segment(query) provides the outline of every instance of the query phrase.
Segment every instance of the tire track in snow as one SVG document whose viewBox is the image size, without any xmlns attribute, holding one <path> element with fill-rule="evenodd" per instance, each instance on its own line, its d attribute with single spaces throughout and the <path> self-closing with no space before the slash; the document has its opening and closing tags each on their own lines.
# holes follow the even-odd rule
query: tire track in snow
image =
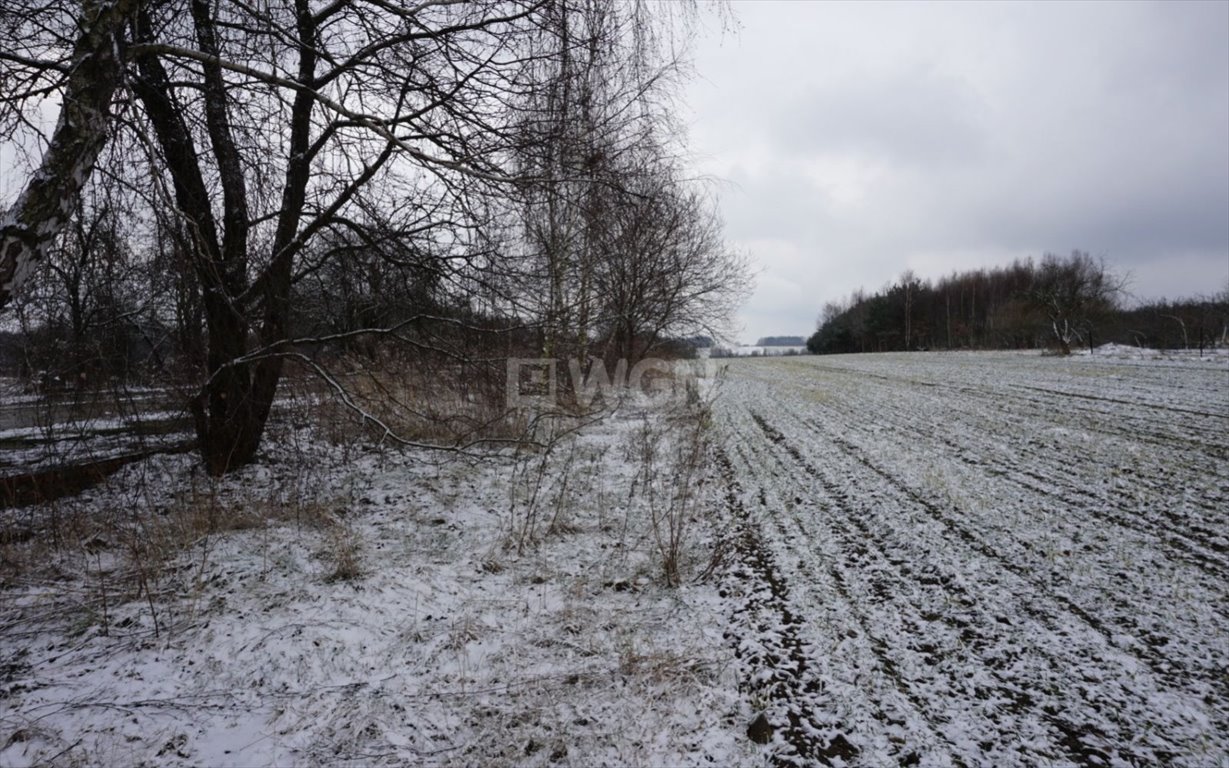
<svg viewBox="0 0 1229 768">
<path fill-rule="evenodd" d="M 945 713 L 936 712 L 931 702 L 911 686 L 901 669 L 918 667 L 920 659 L 905 657 L 881 634 L 872 630 L 877 620 L 865 590 L 860 590 L 859 568 L 851 567 L 846 552 L 839 549 L 817 552 L 815 543 L 830 540 L 829 531 L 817 532 L 803 527 L 797 515 L 790 515 L 788 521 L 798 529 L 791 532 L 786 520 L 777 510 L 791 511 L 791 504 L 801 503 L 797 487 L 782 498 L 774 487 L 794 475 L 773 456 L 767 457 L 786 471 L 782 473 L 768 473 L 763 470 L 770 465 L 761 452 L 752 457 L 743 456 L 749 475 L 759 483 L 759 503 L 770 517 L 778 537 L 774 542 L 776 551 L 790 555 L 797 582 L 813 586 L 807 593 L 812 599 L 811 610 L 824 601 L 830 599 L 830 594 L 814 586 L 822 577 L 831 583 L 841 601 L 837 615 L 852 617 L 858 626 L 847 634 L 853 639 L 867 638 L 874 663 L 908 706 L 881 701 L 874 719 L 894 730 L 913 726 L 907 737 L 897 734 L 890 738 L 893 762 L 909 766 L 917 761 L 933 764 L 936 759 L 946 760 L 945 765 L 963 766 L 971 764 L 961 754 L 959 739 L 948 734 L 946 727 L 951 720 Z M 740 448 L 764 445 L 763 441 L 744 433 Z M 868 555 L 865 547 L 855 544 L 854 548 L 861 557 Z M 942 749 L 938 756 L 933 752 L 936 747 Z"/>
<path fill-rule="evenodd" d="M 1229 616 L 1229 561 L 1219 555 L 1226 539 L 1211 528 L 1212 522 L 1190 523 L 1165 499 L 1138 496 L 1139 478 L 1135 475 L 1118 481 L 1140 509 L 1135 509 L 1115 499 L 1112 488 L 1108 497 L 1080 486 L 1096 484 L 1073 474 L 1068 467 L 1050 464 L 1050 457 L 1022 451 L 1004 458 L 1001 441 L 959 423 L 960 412 L 946 409 L 932 423 L 919 426 L 925 419 L 917 408 L 880 411 L 875 420 L 902 432 L 899 444 L 933 448 L 936 441 L 948 449 L 940 454 L 986 476 L 972 484 L 978 487 L 994 487 L 1002 477 L 1031 495 L 1046 497 L 1062 514 L 1054 518 L 1055 530 L 1065 532 L 1072 542 L 1071 550 L 1082 550 L 1106 573 L 1131 583 L 1138 567 L 1122 559 L 1120 552 L 1096 551 L 1094 544 L 1126 540 L 1107 531 L 1106 523 L 1134 532 L 1144 553 L 1159 549 L 1169 557 L 1162 562 L 1173 578 L 1204 593 L 1213 619 L 1222 629 Z M 858 425 L 845 434 L 863 436 L 873 445 L 882 438 L 861 428 L 856 412 L 839 409 L 836 403 L 823 404 L 840 423 Z M 1149 591 L 1138 598 L 1149 601 L 1168 599 L 1165 594 L 1153 594 L 1151 589 L 1167 582 L 1156 579 L 1134 581 L 1134 588 Z M 1166 644 L 1179 636 L 1142 627 L 1149 643 Z M 985 532 L 1001 526 L 999 519 L 982 515 L 977 524 Z M 1169 566 L 1169 562 L 1189 565 L 1199 570 L 1202 575 Z M 1009 509 L 1023 505 L 1023 498 L 1005 501 Z M 935 453 L 928 450 L 922 464 L 933 464 Z M 823 429 L 818 419 L 800 419 L 806 424 Z M 1073 571 L 1052 571 L 1057 578 L 1067 578 Z M 1014 545 L 1019 529 L 1007 528 Z M 905 450 L 902 458 L 916 458 L 916 453 Z M 1072 497 L 1085 499 L 1088 503 L 1073 503 Z M 1223 514 L 1215 513 L 1223 530 Z M 1033 464 L 1043 468 L 1041 472 L 1029 469 Z M 1080 466 L 1097 466 L 1093 461 Z M 945 433 L 956 435 L 960 443 Z"/>
<path fill-rule="evenodd" d="M 754 449 L 761 444 L 752 439 L 741 439 L 735 444 L 745 475 L 755 482 L 756 501 L 778 536 L 767 543 L 790 574 L 790 581 L 803 586 L 803 595 L 823 594 L 822 603 L 810 602 L 811 620 L 826 607 L 829 614 L 842 620 L 852 618 L 857 628 L 849 628 L 832 648 L 841 655 L 853 654 L 845 674 L 833 673 L 835 688 L 844 683 L 843 696 L 869 697 L 854 710 L 869 710 L 877 731 L 886 729 L 889 735 L 877 744 L 857 744 L 854 749 L 877 747 L 876 755 L 861 755 L 870 764 L 889 763 L 908 766 L 916 764 L 966 766 L 971 764 L 960 757 L 958 748 L 931 717 L 928 702 L 906 683 L 890 648 L 878 634 L 872 631 L 869 615 L 861 607 L 866 600 L 851 592 L 850 585 L 854 580 L 840 558 L 829 558 L 826 566 L 821 566 L 807 540 L 799 540 L 772 511 L 783 506 L 772 487 L 774 480 L 763 472 L 769 463 Z M 825 710 L 824 700 L 833 696 L 829 694 L 818 698 L 799 697 L 797 705 L 815 717 Z M 878 677 L 885 678 L 891 690 L 853 693 L 853 685 L 873 686 Z M 868 737 L 865 728 L 853 738 Z M 832 590 L 818 589 L 817 583 Z"/>
<path fill-rule="evenodd" d="M 976 418 L 988 411 L 994 414 L 998 427 L 1012 427 L 1033 437 L 1020 442 L 1012 441 L 1012 447 L 1021 450 L 1016 466 L 1051 465 L 1053 457 L 1036 447 L 1037 434 L 1044 431 L 1041 427 L 1068 428 L 1069 424 L 1055 420 L 1056 415 L 1070 416 L 1069 412 L 1056 408 L 1055 404 L 1020 395 L 1015 389 L 979 389 L 964 385 L 951 385 L 934 390 L 940 385 L 931 385 L 932 389 L 925 392 L 926 404 L 941 408 L 942 418 L 920 428 L 915 425 L 916 413 L 887 408 L 876 414 L 879 420 L 910 427 L 929 440 L 940 429 L 958 434 L 968 439 L 985 437 L 987 424 Z M 1186 450 L 1183 437 L 1207 434 L 1209 443 L 1215 447 L 1215 458 L 1229 458 L 1229 445 L 1222 436 L 1229 432 L 1229 412 L 1211 424 L 1168 424 L 1177 429 L 1181 437 L 1174 437 L 1164 444 L 1164 456 L 1172 458 L 1174 453 Z M 1075 455 L 1064 454 L 1067 466 L 1098 466 L 1103 457 L 1090 451 L 1092 444 L 1076 444 L 1066 444 L 1062 449 Z M 878 375 L 875 380 L 897 385 L 877 400 L 890 402 L 907 393 L 899 387 L 915 382 Z M 1117 423 L 1116 414 L 1099 414 L 1092 427 L 1107 427 Z M 1141 480 L 1159 488 L 1167 488 L 1171 478 L 1136 478 L 1132 482 L 1137 486 Z M 1129 429 L 1114 429 L 1112 435 L 1131 444 L 1138 435 Z M 1221 504 L 1211 503 L 1197 505 L 1214 516 L 1214 520 L 1220 521 Z M 847 410 L 849 403 L 830 403 L 830 408 L 839 409 L 843 404 L 847 409 L 841 411 L 853 424 L 861 420 Z M 1009 409 L 1018 408 L 1022 402 L 1038 407 L 1013 414 Z M 1198 457 L 1184 457 L 1182 461 L 1188 466 L 1200 466 Z M 865 383 L 859 382 L 859 401 L 868 399 Z M 1046 477 L 1062 478 L 1064 466 Z M 1174 516 L 1170 522 L 1180 526 L 1187 522 Z M 1218 464 L 1211 464 L 1210 469 L 1223 475 Z M 1086 419 L 1087 415 L 1076 412 L 1076 416 Z M 1206 528 L 1195 533 L 1210 533 Z M 847 369 L 834 369 L 849 373 Z"/>
<path fill-rule="evenodd" d="M 1229 389 L 1204 389 L 1194 394 L 1200 399 L 1214 401 L 1220 398 L 1221 412 L 1179 408 L 1160 402 L 1154 388 L 1143 390 L 1149 399 L 1134 401 L 1048 387 L 1037 387 L 1005 378 L 983 378 L 979 381 L 940 379 L 936 381 L 919 380 L 914 373 L 883 373 L 823 363 L 810 366 L 817 371 L 855 379 L 860 385 L 882 382 L 896 390 L 919 387 L 929 390 L 950 403 L 958 403 L 973 398 L 981 402 L 975 405 L 1034 424 L 1041 420 L 1051 420 L 1057 414 L 1076 420 L 1078 428 L 1132 441 L 1143 441 L 1170 451 L 1179 446 L 1212 459 L 1229 459 L 1229 445 L 1221 437 L 1229 428 Z M 1036 392 L 1050 393 L 1056 397 L 1067 397 L 1092 403 L 1096 409 L 1061 409 L 1053 397 L 1048 399 L 1036 396 Z M 1047 370 L 1048 375 L 1062 374 L 1062 370 Z M 1164 410 L 1165 416 L 1153 413 Z M 947 372 L 940 366 L 940 374 Z"/>
<path fill-rule="evenodd" d="M 1028 492 L 1047 497 L 1062 504 L 1090 523 L 1101 524 L 1108 522 L 1154 540 L 1177 560 L 1196 567 L 1220 584 L 1229 583 L 1229 558 L 1221 556 L 1229 547 L 1216 541 L 1217 533 L 1203 523 L 1194 527 L 1183 517 L 1162 504 L 1154 504 L 1163 519 L 1144 522 L 1147 518 L 1113 497 L 1100 495 L 1079 484 L 1061 467 L 1048 467 L 1049 458 L 1039 451 L 1020 450 L 1010 464 L 984 441 L 977 442 L 974 429 L 954 429 L 965 441 L 961 442 L 932 428 L 928 429 L 894 413 L 881 415 L 880 421 L 912 435 L 916 441 L 940 442 L 947 450 L 946 456 L 989 476 L 987 480 L 1001 478 Z M 1070 496 L 1078 496 L 1089 501 L 1088 505 L 1072 505 Z M 799 419 L 808 425 L 822 428 L 817 419 Z M 1049 468 L 1048 473 L 1029 469 L 1033 464 Z M 843 418 L 849 418 L 851 413 L 833 410 Z M 1167 528 L 1176 529 L 1176 533 L 1166 533 Z"/>
<path fill-rule="evenodd" d="M 1176 672 L 1184 678 L 1181 683 L 1188 684 L 1195 675 L 1174 660 L 1162 656 L 1146 645 L 1134 643 L 1125 646 L 1116 639 L 1121 634 L 1115 632 L 1099 617 L 1094 615 L 1067 595 L 1048 589 L 1025 568 L 1006 557 L 967 528 L 945 514 L 941 508 L 874 463 L 850 443 L 834 437 L 833 442 L 855 459 L 890 483 L 924 509 L 954 535 L 984 556 L 998 561 L 1004 569 L 1010 571 L 1035 588 L 1048 599 L 1056 603 L 1103 636 L 1111 646 L 1130 652 L 1147 664 L 1161 677 L 1172 676 Z M 1208 682 L 1219 688 L 1222 694 L 1229 694 L 1229 682 L 1222 668 L 1215 668 L 1208 672 Z M 1029 549 L 1027 542 L 1020 542 L 1022 548 Z M 1110 600 L 1114 600 L 1113 596 L 1106 596 Z M 1134 627 L 1123 627 L 1130 630 Z"/>
</svg>

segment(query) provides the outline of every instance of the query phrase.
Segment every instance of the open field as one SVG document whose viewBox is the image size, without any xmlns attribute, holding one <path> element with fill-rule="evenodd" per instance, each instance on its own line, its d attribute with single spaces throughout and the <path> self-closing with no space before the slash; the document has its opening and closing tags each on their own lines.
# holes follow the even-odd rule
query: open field
<svg viewBox="0 0 1229 768">
<path fill-rule="evenodd" d="M 0 765 L 472 765 L 1229 766 L 1229 371 L 1225 361 L 934 353 L 730 360 L 710 406 L 638 398 L 558 435 L 551 451 L 502 449 L 467 455 L 335 441 L 300 410 L 276 424 L 259 462 L 220 481 L 203 477 L 191 455 L 139 460 L 77 496 L 0 513 Z M 671 524 L 680 526 L 676 586 L 666 574 L 663 545 Z"/>
<path fill-rule="evenodd" d="M 724 446 L 718 457 L 729 515 L 741 522 L 740 565 L 728 578 L 745 692 L 766 714 L 778 757 L 806 764 L 907 765 L 1226 765 L 1229 756 L 1229 383 L 1224 361 L 1058 359 L 1008 354 L 901 354 L 734 362 L 717 412 Z"/>
</svg>

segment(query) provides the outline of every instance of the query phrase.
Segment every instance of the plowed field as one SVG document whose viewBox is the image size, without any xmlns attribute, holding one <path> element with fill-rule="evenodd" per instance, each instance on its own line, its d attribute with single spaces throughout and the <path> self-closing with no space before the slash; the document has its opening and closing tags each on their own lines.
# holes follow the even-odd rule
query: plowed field
<svg viewBox="0 0 1229 768">
<path fill-rule="evenodd" d="M 1226 765 L 1229 755 L 1229 371 L 1222 362 L 1062 359 L 1006 354 L 910 354 L 735 361 L 716 408 L 724 445 L 718 457 L 727 513 L 738 525 L 738 561 L 724 587 L 736 606 L 733 632 L 747 694 L 765 716 L 778 763 L 882 765 Z"/>
</svg>

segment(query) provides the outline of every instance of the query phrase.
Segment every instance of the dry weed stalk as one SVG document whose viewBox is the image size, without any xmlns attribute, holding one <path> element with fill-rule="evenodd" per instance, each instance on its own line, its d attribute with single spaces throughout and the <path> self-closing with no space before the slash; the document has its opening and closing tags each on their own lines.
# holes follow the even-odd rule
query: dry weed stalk
<svg viewBox="0 0 1229 768">
<path fill-rule="evenodd" d="M 710 430 L 712 415 L 712 395 L 706 401 L 694 379 L 683 379 L 684 397 L 667 415 L 659 427 L 654 427 L 646 416 L 637 435 L 637 454 L 639 469 L 633 483 L 633 495 L 638 484 L 647 504 L 653 544 L 665 583 L 671 587 L 681 584 L 682 562 L 692 536 L 691 525 L 698 515 L 699 493 L 704 478 L 706 462 L 710 449 Z"/>
</svg>

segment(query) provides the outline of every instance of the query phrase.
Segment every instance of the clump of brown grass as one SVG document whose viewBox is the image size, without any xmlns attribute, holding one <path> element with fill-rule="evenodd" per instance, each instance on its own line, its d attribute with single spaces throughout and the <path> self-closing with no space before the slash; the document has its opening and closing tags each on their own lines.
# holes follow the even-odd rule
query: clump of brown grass
<svg viewBox="0 0 1229 768">
<path fill-rule="evenodd" d="M 338 522 L 328 531 L 323 556 L 331 565 L 332 570 L 325 578 L 326 582 L 353 581 L 363 577 L 361 539 L 352 526 Z"/>
</svg>

